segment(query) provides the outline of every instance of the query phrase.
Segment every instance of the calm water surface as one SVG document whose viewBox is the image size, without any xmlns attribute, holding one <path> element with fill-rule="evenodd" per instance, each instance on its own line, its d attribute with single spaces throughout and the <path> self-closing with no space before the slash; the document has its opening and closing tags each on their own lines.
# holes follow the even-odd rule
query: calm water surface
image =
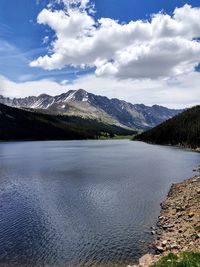
<svg viewBox="0 0 200 267">
<path fill-rule="evenodd" d="M 170 187 L 171 183 L 180 181 L 193 175 L 192 170 L 199 162 L 200 154 L 170 147 L 155 146 L 142 143 L 123 140 L 124 141 L 83 141 L 61 142 L 26 142 L 0 143 L 0 266 L 59 266 L 116 266 L 131 263 L 147 250 L 152 237 L 149 233 L 150 226 L 154 225 L 159 214 L 159 204 L 165 196 Z"/>
</svg>

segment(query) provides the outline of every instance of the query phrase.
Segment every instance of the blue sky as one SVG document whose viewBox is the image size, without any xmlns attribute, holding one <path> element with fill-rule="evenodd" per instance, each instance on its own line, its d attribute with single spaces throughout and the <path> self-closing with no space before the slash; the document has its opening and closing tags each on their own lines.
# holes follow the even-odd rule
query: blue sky
<svg viewBox="0 0 200 267">
<path fill-rule="evenodd" d="M 29 63 L 36 60 L 41 56 L 50 55 L 49 46 L 54 39 L 59 35 L 59 30 L 57 32 L 48 25 L 44 25 L 37 22 L 37 17 L 43 10 L 47 8 L 49 1 L 45 0 L 0 0 L 0 75 L 7 80 L 16 84 L 35 81 L 48 80 L 58 83 L 62 83 L 65 79 L 67 83 L 73 85 L 78 78 L 94 75 L 94 71 L 99 68 L 96 65 L 86 64 L 84 69 L 81 64 L 85 64 L 84 61 L 77 65 L 77 60 L 67 62 L 65 57 L 65 64 L 54 69 L 37 63 L 37 66 L 31 67 Z M 174 8 L 181 8 L 186 4 L 191 5 L 191 8 L 199 8 L 200 5 L 199 0 L 186 1 L 180 0 L 153 0 L 149 1 L 143 0 L 94 0 L 95 8 L 95 15 L 91 15 L 95 21 L 102 18 L 109 18 L 113 20 L 118 20 L 120 25 L 128 24 L 131 21 L 150 20 L 151 14 L 157 14 L 161 11 L 173 17 Z M 141 81 L 140 85 L 146 80 L 152 80 L 151 88 L 158 80 L 162 85 L 160 74 L 155 77 L 148 73 L 141 76 L 141 77 L 134 73 L 126 77 L 122 74 L 114 77 L 115 81 L 125 79 L 125 83 L 131 79 L 137 84 Z M 169 77 L 161 73 L 164 79 L 177 80 L 170 72 Z M 110 97 L 115 96 L 112 89 L 107 93 L 106 89 L 101 91 Z M 145 101 L 145 95 L 143 91 L 142 102 L 149 104 L 156 102 L 157 100 Z M 124 96 L 117 92 L 116 96 L 128 99 L 129 95 Z M 111 58 L 106 58 L 106 64 L 116 60 Z M 49 38 L 47 42 L 42 41 L 46 35 Z M 133 99 L 136 93 L 133 89 L 133 95 L 129 98 Z M 56 93 L 66 89 L 61 87 Z M 3 88 L 4 90 L 13 90 L 13 88 Z M 193 63 L 196 68 L 197 62 Z M 86 89 L 91 90 L 89 85 Z M 99 82 L 103 79 L 101 75 Z M 97 93 L 101 94 L 100 89 Z M 200 37 L 195 35 L 194 38 Z M 35 94 L 32 89 L 31 93 Z M 102 68 L 98 71 L 102 72 Z M 102 81 L 102 86 L 105 84 Z M 163 99 L 162 103 L 166 102 Z M 194 97 L 196 97 L 196 90 Z"/>
<path fill-rule="evenodd" d="M 48 3 L 48 1 L 43 1 L 29 0 L 0 0 L 0 38 L 1 42 L 5 42 L 11 46 L 10 48 L 5 47 L 5 50 L 0 51 L 0 73 L 15 81 L 19 81 L 21 77 L 31 74 L 34 80 L 40 79 L 46 77 L 52 77 L 59 81 L 66 79 L 74 79 L 78 71 L 70 67 L 60 71 L 45 71 L 41 69 L 36 69 L 28 67 L 28 62 L 32 60 L 36 57 L 45 53 L 46 51 L 46 46 L 42 42 L 43 37 L 45 36 L 47 31 L 52 34 L 50 29 L 47 27 L 39 25 L 36 22 L 38 14 Z M 174 8 L 182 6 L 186 3 L 190 4 L 193 6 L 199 6 L 199 0 L 187 1 L 178 0 L 180 1 L 153 0 L 149 1 L 143 0 L 95 0 L 96 10 L 95 18 L 107 17 L 118 20 L 122 22 L 128 22 L 132 20 L 147 19 L 153 13 L 157 13 L 162 10 L 163 10 L 167 13 L 173 12 Z M 78 74 L 84 75 L 86 71 L 80 70 Z"/>
</svg>

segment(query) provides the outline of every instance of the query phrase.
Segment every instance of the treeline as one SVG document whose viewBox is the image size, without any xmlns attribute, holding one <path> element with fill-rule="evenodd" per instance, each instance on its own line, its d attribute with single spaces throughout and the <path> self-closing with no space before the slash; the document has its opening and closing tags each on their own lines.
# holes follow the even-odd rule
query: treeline
<svg viewBox="0 0 200 267">
<path fill-rule="evenodd" d="M 79 117 L 71 116 L 53 115 L 43 114 L 36 112 L 19 109 L 10 107 L 0 104 L 0 140 L 70 140 L 93 139 L 97 139 L 101 137 L 101 135 L 105 135 L 109 137 L 112 137 L 116 135 L 130 135 L 135 133 L 134 131 L 113 125 L 106 124 L 95 120 L 89 119 L 84 119 Z"/>
<path fill-rule="evenodd" d="M 162 144 L 177 145 L 191 148 L 195 148 L 200 147 L 200 106 L 196 106 L 189 109 L 169 120 L 161 124 L 156 127 L 141 134 L 135 137 L 135 139 L 142 141 L 158 144 Z"/>
</svg>

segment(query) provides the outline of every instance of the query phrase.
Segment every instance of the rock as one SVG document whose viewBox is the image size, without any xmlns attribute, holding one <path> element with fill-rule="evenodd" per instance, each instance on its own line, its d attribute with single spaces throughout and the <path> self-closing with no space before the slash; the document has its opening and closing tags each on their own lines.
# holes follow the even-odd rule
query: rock
<svg viewBox="0 0 200 267">
<path fill-rule="evenodd" d="M 200 188 L 198 188 L 196 192 L 198 193 L 196 194 L 200 194 Z"/>
<path fill-rule="evenodd" d="M 198 181 L 197 179 L 193 179 L 192 182 L 194 183 Z"/>
<path fill-rule="evenodd" d="M 185 210 L 185 207 L 181 206 L 183 207 L 176 207 L 176 212 L 183 211 Z"/>
<path fill-rule="evenodd" d="M 193 241 L 197 241 L 195 240 L 199 239 L 198 233 L 197 235 L 196 233 L 192 235 L 191 238 Z"/>
<path fill-rule="evenodd" d="M 194 220 L 191 218 L 185 218 L 184 220 L 187 222 L 192 222 Z"/>
<path fill-rule="evenodd" d="M 164 248 L 160 246 L 156 246 L 156 248 L 155 246 L 156 252 L 161 253 L 165 252 L 164 251 Z"/>
<path fill-rule="evenodd" d="M 188 215 L 189 218 L 192 218 L 194 215 L 193 211 L 192 213 L 191 211 Z"/>
<path fill-rule="evenodd" d="M 163 240 L 162 242 L 162 246 L 165 247 L 167 245 L 168 241 L 167 240 Z"/>
<path fill-rule="evenodd" d="M 186 180 L 178 184 L 172 186 L 168 195 L 165 201 L 161 205 L 162 208 L 160 216 L 158 218 L 157 227 L 155 228 L 151 227 L 151 234 L 156 236 L 155 240 L 151 248 L 155 249 L 154 250 L 154 264 L 161 257 L 168 254 L 170 252 L 174 253 L 178 253 L 181 251 L 200 251 L 200 184 L 200 174 L 188 180 Z M 146 265 L 139 265 L 136 267 L 149 267 L 153 263 L 150 263 Z"/>
<path fill-rule="evenodd" d="M 153 256 L 151 254 L 148 254 L 144 255 L 144 256 L 140 258 L 139 263 L 140 266 L 149 266 L 149 264 L 152 260 Z"/>
<path fill-rule="evenodd" d="M 177 213 L 176 209 L 173 209 L 171 212 L 172 215 L 175 215 Z"/>
<path fill-rule="evenodd" d="M 156 233 L 158 236 L 162 234 L 161 230 L 157 230 Z"/>
<path fill-rule="evenodd" d="M 174 224 L 165 224 L 161 226 L 163 227 L 161 228 L 165 229 L 169 229 L 174 227 Z"/>
<path fill-rule="evenodd" d="M 131 265 L 126 266 L 128 267 L 148 267 L 156 261 L 158 260 L 155 255 L 149 254 L 147 254 L 145 255 L 139 259 L 139 264 L 137 265 L 133 265 L 133 266 Z"/>
<path fill-rule="evenodd" d="M 170 249 L 178 249 L 176 250 L 180 249 L 180 246 L 176 244 L 171 244 L 170 247 Z"/>
</svg>

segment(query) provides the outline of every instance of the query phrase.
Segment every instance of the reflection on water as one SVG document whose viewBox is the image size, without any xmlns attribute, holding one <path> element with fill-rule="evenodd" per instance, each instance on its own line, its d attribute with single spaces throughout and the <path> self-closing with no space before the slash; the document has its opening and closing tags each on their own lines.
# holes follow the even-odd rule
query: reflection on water
<svg viewBox="0 0 200 267">
<path fill-rule="evenodd" d="M 142 143 L 122 140 L 124 141 L 84 141 L 62 142 L 35 142 L 1 143 L 0 148 L 0 264 L 12 266 L 111 266 L 132 263 L 139 256 L 148 250 L 148 245 L 152 238 L 149 233 L 150 226 L 155 224 L 159 211 L 159 204 L 167 192 L 171 183 L 179 181 L 191 176 L 193 167 L 199 163 L 199 154 L 169 147 L 154 146 Z"/>
</svg>

